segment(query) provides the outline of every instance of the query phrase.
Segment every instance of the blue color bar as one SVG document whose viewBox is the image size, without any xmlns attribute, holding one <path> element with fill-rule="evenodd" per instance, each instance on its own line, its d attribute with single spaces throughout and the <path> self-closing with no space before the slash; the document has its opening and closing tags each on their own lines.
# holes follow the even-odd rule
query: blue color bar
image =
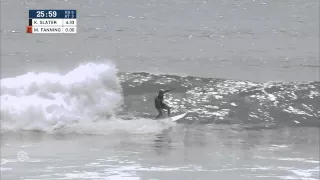
<svg viewBox="0 0 320 180">
<path fill-rule="evenodd" d="M 76 19 L 77 17 L 77 15 L 76 10 L 29 10 L 29 18 L 32 19 L 38 18 L 41 19 L 41 18 L 46 19 L 56 18 L 57 19 Z"/>
</svg>

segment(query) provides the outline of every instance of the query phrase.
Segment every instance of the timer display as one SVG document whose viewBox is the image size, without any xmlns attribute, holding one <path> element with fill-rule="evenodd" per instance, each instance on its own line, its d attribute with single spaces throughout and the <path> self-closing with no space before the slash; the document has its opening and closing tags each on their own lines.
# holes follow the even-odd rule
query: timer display
<svg viewBox="0 0 320 180">
<path fill-rule="evenodd" d="M 49 18 L 66 19 L 76 19 L 77 17 L 77 15 L 76 10 L 29 10 L 29 18 L 33 19 L 38 18 Z"/>
</svg>

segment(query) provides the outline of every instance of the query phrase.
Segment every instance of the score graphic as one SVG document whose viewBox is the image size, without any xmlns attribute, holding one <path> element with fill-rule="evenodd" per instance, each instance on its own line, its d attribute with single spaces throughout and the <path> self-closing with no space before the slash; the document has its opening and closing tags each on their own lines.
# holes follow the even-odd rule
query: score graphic
<svg viewBox="0 0 320 180">
<path fill-rule="evenodd" d="M 29 10 L 29 23 L 26 29 L 27 34 L 28 33 L 77 33 L 77 15 L 76 10 Z"/>
</svg>

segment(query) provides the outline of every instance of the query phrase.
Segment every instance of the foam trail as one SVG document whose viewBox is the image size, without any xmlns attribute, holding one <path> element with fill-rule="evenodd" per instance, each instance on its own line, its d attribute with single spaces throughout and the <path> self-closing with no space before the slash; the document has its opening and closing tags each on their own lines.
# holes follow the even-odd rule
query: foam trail
<svg viewBox="0 0 320 180">
<path fill-rule="evenodd" d="M 90 122 L 72 123 L 66 126 L 61 126 L 55 130 L 48 132 L 53 133 L 70 134 L 69 133 L 99 135 L 127 135 L 148 134 L 154 134 L 161 133 L 165 130 L 176 125 L 175 123 L 169 120 L 165 119 L 161 120 L 153 121 L 149 119 L 141 118 L 135 119 L 134 121 L 130 120 L 124 120 L 118 117 L 113 116 L 107 121 L 102 120 L 95 122 Z"/>
<path fill-rule="evenodd" d="M 123 99 L 121 94 L 122 90 L 117 77 L 117 69 L 112 63 L 102 64 L 86 63 L 63 75 L 52 73 L 35 73 L 31 72 L 20 76 L 5 79 L 1 79 L 1 131 L 7 131 L 30 130 L 49 131 L 54 124 L 62 123 L 67 124 L 74 121 L 81 122 L 91 122 L 96 117 L 109 117 L 114 115 L 122 103 Z"/>
</svg>

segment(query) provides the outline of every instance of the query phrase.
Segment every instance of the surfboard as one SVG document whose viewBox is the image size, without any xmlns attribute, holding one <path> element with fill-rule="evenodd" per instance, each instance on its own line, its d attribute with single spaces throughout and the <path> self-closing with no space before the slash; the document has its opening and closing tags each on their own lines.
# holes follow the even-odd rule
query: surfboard
<svg viewBox="0 0 320 180">
<path fill-rule="evenodd" d="M 184 117 L 188 112 L 185 113 L 171 117 L 170 119 L 174 122 Z"/>
<path fill-rule="evenodd" d="M 74 122 L 70 124 L 66 124 L 61 122 L 59 122 L 51 127 L 54 129 L 52 130 L 56 131 L 71 127 L 72 127 L 73 124 L 76 124 Z"/>
</svg>

